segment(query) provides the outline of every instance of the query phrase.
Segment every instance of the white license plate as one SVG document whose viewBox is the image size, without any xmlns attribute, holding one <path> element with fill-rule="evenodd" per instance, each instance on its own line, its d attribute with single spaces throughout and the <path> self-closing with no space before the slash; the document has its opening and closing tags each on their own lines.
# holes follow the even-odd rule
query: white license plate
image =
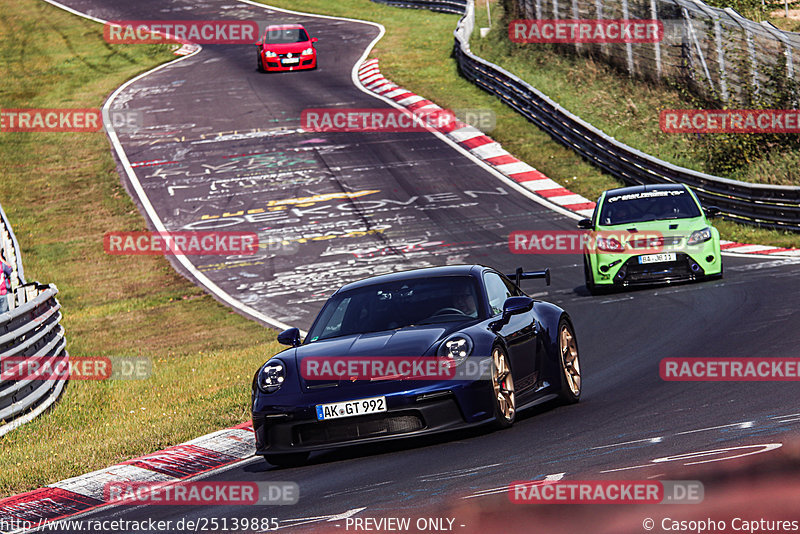
<svg viewBox="0 0 800 534">
<path fill-rule="evenodd" d="M 644 264 L 676 261 L 676 253 L 660 253 L 658 254 L 643 255 L 639 257 L 639 263 Z"/>
<path fill-rule="evenodd" d="M 298 64 L 300 60 L 298 59 L 300 58 L 289 58 L 287 59 L 283 59 L 282 62 L 285 66 L 286 65 Z"/>
<path fill-rule="evenodd" d="M 318 420 L 325 420 L 363 415 L 373 413 L 386 412 L 387 410 L 385 397 L 376 397 L 343 402 L 317 405 L 316 410 Z"/>
</svg>

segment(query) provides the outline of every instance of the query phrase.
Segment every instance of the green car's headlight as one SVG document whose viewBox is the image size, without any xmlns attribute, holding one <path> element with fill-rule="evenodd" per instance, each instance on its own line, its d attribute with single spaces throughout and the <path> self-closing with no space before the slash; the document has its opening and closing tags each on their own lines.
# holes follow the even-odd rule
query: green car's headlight
<svg viewBox="0 0 800 534">
<path fill-rule="evenodd" d="M 693 232 L 690 236 L 687 242 L 688 246 L 696 245 L 707 241 L 712 239 L 712 233 L 710 228 L 707 227 L 700 230 Z"/>
<path fill-rule="evenodd" d="M 624 251 L 625 247 L 620 241 L 613 237 L 605 237 L 597 236 L 596 246 L 599 251 L 619 253 Z"/>
<path fill-rule="evenodd" d="M 272 393 L 280 389 L 285 380 L 285 365 L 279 360 L 272 359 L 263 365 L 258 374 L 257 382 L 258 388 L 265 393 Z"/>
<path fill-rule="evenodd" d="M 439 356 L 451 359 L 456 366 L 462 364 L 472 352 L 473 348 L 473 343 L 471 339 L 464 334 L 456 334 L 445 340 L 440 346 L 439 351 Z"/>
</svg>

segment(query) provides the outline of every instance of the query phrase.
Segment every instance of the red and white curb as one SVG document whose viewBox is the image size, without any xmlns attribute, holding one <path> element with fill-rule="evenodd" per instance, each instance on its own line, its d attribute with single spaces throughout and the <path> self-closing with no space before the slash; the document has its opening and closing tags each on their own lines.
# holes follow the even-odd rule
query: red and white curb
<svg viewBox="0 0 800 534">
<path fill-rule="evenodd" d="M 478 129 L 456 120 L 447 126 L 436 129 L 469 151 L 475 156 L 491 165 L 503 174 L 536 194 L 566 209 L 585 216 L 591 216 L 595 203 L 566 189 L 529 165 L 521 161 L 502 148 L 500 144 L 485 135 Z M 430 101 L 396 85 L 382 76 L 376 58 L 363 63 L 359 70 L 359 81 L 370 91 L 392 100 L 411 111 L 419 113 L 436 111 L 443 109 Z"/>
<path fill-rule="evenodd" d="M 174 55 L 183 56 L 190 55 L 200 50 L 202 48 L 198 45 L 193 43 L 182 43 L 182 46 L 176 49 L 173 53 Z"/>
<path fill-rule="evenodd" d="M 246 460 L 254 455 L 255 447 L 252 423 L 248 422 L 215 432 L 175 446 L 96 471 L 58 482 L 29 492 L 0 499 L 0 532 L 5 533 L 23 529 L 5 530 L 4 525 L 17 525 L 27 521 L 34 527 L 43 523 L 65 518 L 109 505 L 104 499 L 104 487 L 109 482 L 178 482 Z M 595 206 L 594 202 L 572 192 L 507 152 L 496 142 L 477 129 L 461 122 L 437 129 L 473 154 L 530 191 L 555 204 L 582 216 L 590 216 Z M 380 74 L 377 58 L 363 63 L 359 70 L 359 81 L 373 93 L 389 98 L 411 111 L 442 110 L 438 105 L 392 83 Z M 721 247 L 726 252 L 760 255 L 800 257 L 800 250 L 723 241 Z M 176 54 L 190 53 L 197 50 L 185 45 Z"/>
<path fill-rule="evenodd" d="M 38 525 L 89 511 L 109 504 L 104 498 L 104 486 L 110 482 L 177 482 L 198 476 L 203 473 L 221 468 L 254 456 L 255 444 L 252 422 L 248 422 L 233 427 L 215 432 L 175 446 L 96 471 L 61 481 L 33 491 L 0 499 L 0 532 L 13 532 L 20 529 L 6 530 L 7 526 L 24 525 L 28 522 L 34 527 Z"/>
<path fill-rule="evenodd" d="M 720 243 L 722 252 L 727 252 L 751 255 L 764 255 L 786 257 L 800 257 L 800 249 L 796 249 L 762 245 L 757 245 L 745 244 L 722 240 Z"/>
<path fill-rule="evenodd" d="M 436 129 L 506 176 L 537 195 L 565 209 L 584 217 L 591 217 L 596 203 L 569 190 L 526 163 L 521 161 L 502 148 L 501 145 L 476 128 L 462 122 L 456 121 L 449 125 Z M 363 63 L 359 69 L 359 80 L 363 86 L 373 93 L 392 100 L 411 111 L 417 113 L 432 112 L 443 109 L 429 100 L 398 86 L 383 76 L 380 72 L 377 59 L 371 59 Z M 745 244 L 727 241 L 721 241 L 722 252 L 741 254 L 800 257 L 800 250 L 771 246 Z"/>
</svg>

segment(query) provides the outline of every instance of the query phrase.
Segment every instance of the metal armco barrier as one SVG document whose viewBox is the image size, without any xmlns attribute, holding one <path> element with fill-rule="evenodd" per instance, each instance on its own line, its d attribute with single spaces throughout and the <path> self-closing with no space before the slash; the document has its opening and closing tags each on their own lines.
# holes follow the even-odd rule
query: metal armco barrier
<svg viewBox="0 0 800 534">
<path fill-rule="evenodd" d="M 371 0 L 374 2 L 399 7 L 423 9 L 454 14 L 464 14 L 468 0 Z"/>
<path fill-rule="evenodd" d="M 13 288 L 11 308 L 9 312 L 0 314 L 0 371 L 4 371 L 4 376 L 21 376 L 13 370 L 26 363 L 20 359 L 35 359 L 36 363 L 50 372 L 44 372 L 29 380 L 5 380 L 0 375 L 0 436 L 5 434 L 38 416 L 58 398 L 66 384 L 66 380 L 54 378 L 54 370 L 58 362 L 63 366 L 68 363 L 64 330 L 60 323 L 61 318 L 60 305 L 56 297 L 58 290 L 54 285 L 25 282 L 18 243 L 3 211 L 0 206 L 0 247 L 4 250 L 7 260 L 15 266 L 12 283 Z"/>
<path fill-rule="evenodd" d="M 532 86 L 504 69 L 472 54 L 468 43 L 475 25 L 473 0 L 467 0 L 462 16 L 454 33 L 455 41 L 454 54 L 462 74 L 469 80 L 499 98 L 546 132 L 557 141 L 581 154 L 588 161 L 628 184 L 683 183 L 693 188 L 705 206 L 719 207 L 722 217 L 742 223 L 783 230 L 800 231 L 800 187 L 746 183 L 706 174 L 674 165 L 639 151 L 618 141 L 564 109 Z M 419 8 L 441 3 L 424 0 L 406 0 L 403 4 L 411 4 Z M 372 0 L 382 3 L 392 3 L 387 0 Z"/>
</svg>

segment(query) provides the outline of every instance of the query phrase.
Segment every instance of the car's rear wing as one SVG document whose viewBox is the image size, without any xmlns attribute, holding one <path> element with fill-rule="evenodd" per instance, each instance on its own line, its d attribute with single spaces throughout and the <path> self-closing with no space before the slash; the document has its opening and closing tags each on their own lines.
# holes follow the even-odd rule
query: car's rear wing
<svg viewBox="0 0 800 534">
<path fill-rule="evenodd" d="M 521 280 L 535 279 L 544 278 L 548 287 L 551 283 L 551 277 L 549 268 L 539 271 L 532 271 L 526 272 L 522 267 L 517 268 L 515 273 L 506 275 L 509 279 L 514 280 L 517 287 L 520 287 Z"/>
</svg>

